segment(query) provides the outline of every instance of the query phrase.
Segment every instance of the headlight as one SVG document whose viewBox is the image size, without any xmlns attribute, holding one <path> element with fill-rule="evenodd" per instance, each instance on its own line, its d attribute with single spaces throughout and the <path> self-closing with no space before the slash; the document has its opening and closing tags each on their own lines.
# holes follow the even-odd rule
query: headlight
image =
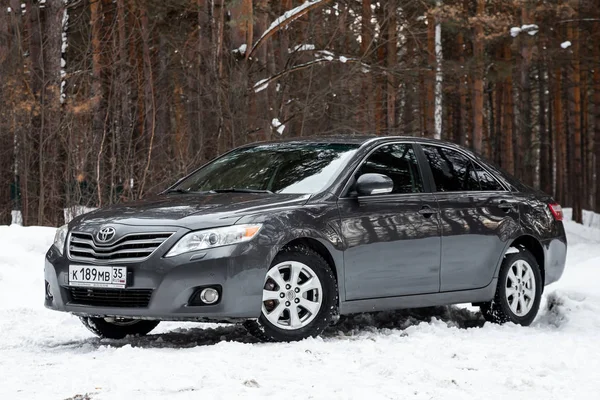
<svg viewBox="0 0 600 400">
<path fill-rule="evenodd" d="M 250 241 L 260 230 L 263 224 L 257 224 L 253 225 L 237 225 L 226 227 L 197 231 L 189 233 L 180 239 L 164 257 L 172 257 L 181 254 L 193 251 L 218 247 L 227 245 L 240 243 Z"/>
<path fill-rule="evenodd" d="M 62 255 L 68 231 L 68 225 L 64 225 L 57 229 L 57 230 L 55 234 L 54 241 L 54 246 L 58 249 L 58 253 Z"/>
</svg>

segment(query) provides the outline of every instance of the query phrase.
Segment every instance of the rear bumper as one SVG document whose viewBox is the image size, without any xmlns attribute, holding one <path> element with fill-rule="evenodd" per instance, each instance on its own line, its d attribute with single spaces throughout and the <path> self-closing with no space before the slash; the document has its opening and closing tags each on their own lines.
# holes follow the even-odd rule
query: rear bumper
<svg viewBox="0 0 600 400">
<path fill-rule="evenodd" d="M 55 310 L 72 313 L 79 316 L 118 317 L 129 317 L 143 319 L 207 321 L 232 321 L 258 317 L 261 309 L 262 290 L 268 264 L 268 249 L 260 249 L 254 244 L 247 243 L 242 246 L 229 246 L 207 250 L 203 256 L 197 252 L 166 259 L 162 257 L 152 257 L 140 264 L 118 264 L 127 266 L 132 275 L 130 282 L 125 290 L 138 289 L 151 289 L 150 299 L 146 307 L 114 307 L 85 305 L 71 295 L 68 283 L 68 269 L 70 263 L 80 265 L 84 263 L 72 262 L 56 253 L 56 249 L 51 248 L 46 255 L 45 268 L 45 279 L 50 288 L 52 296 L 45 295 L 45 307 Z M 222 288 L 219 302 L 213 305 L 204 305 L 194 306 L 187 304 L 198 287 L 214 286 Z M 191 255 L 203 258 L 190 261 Z"/>
<path fill-rule="evenodd" d="M 544 284 L 548 285 L 559 280 L 564 272 L 566 262 L 567 246 L 566 237 L 561 237 L 547 240 L 542 243 L 545 250 L 545 277 Z"/>
</svg>

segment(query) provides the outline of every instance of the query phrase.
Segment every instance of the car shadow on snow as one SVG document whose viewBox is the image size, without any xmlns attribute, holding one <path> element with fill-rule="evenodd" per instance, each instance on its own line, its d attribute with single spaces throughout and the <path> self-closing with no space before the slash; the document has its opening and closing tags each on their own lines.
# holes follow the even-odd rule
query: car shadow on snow
<svg viewBox="0 0 600 400">
<path fill-rule="evenodd" d="M 322 335 L 326 337 L 337 336 L 341 334 L 346 336 L 360 333 L 363 330 L 391 329 L 398 330 L 404 330 L 411 326 L 417 325 L 423 322 L 428 323 L 435 319 L 445 322 L 449 327 L 466 328 L 482 327 L 485 321 L 480 312 L 474 312 L 467 309 L 453 306 L 442 306 L 438 307 L 433 307 L 380 312 L 374 313 L 366 313 L 353 315 L 341 318 L 337 325 L 329 327 Z"/>
<path fill-rule="evenodd" d="M 484 320 L 480 313 L 457 307 L 449 306 L 447 307 L 434 307 L 383 312 L 358 314 L 341 318 L 336 325 L 326 329 L 322 337 L 331 340 L 342 336 L 346 337 L 357 335 L 364 331 L 372 332 L 383 329 L 398 330 L 402 331 L 411 326 L 417 325 L 423 322 L 427 323 L 435 319 L 445 322 L 449 327 L 467 328 L 484 326 Z M 242 325 L 221 325 L 215 328 L 205 328 L 201 326 L 190 328 L 180 328 L 167 332 L 139 337 L 129 337 L 118 340 L 91 338 L 78 342 L 70 341 L 53 347 L 66 347 L 71 348 L 83 346 L 97 348 L 101 346 L 122 347 L 127 345 L 144 348 L 185 348 L 212 345 L 222 342 L 259 343 L 259 341 L 248 333 Z"/>
</svg>

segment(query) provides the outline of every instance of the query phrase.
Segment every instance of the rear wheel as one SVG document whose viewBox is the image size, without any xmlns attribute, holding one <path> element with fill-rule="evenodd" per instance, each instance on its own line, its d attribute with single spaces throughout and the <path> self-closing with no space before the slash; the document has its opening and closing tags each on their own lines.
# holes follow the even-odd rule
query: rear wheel
<svg viewBox="0 0 600 400">
<path fill-rule="evenodd" d="M 265 341 L 295 341 L 319 335 L 330 323 L 337 312 L 337 286 L 335 278 L 329 265 L 320 255 L 313 250 L 305 246 L 295 246 L 290 248 L 286 248 L 277 255 L 266 275 L 263 291 L 261 314 L 258 320 L 247 321 L 244 325 L 251 334 Z"/>
<path fill-rule="evenodd" d="M 115 318 L 79 317 L 85 327 L 101 338 L 121 339 L 129 335 L 140 336 L 144 336 L 154 329 L 159 323 L 159 321 L 142 320 Z"/>
<path fill-rule="evenodd" d="M 495 297 L 491 302 L 485 303 L 480 307 L 485 319 L 491 322 L 498 323 L 511 322 L 525 326 L 530 325 L 535 318 L 539 309 L 542 291 L 542 283 L 541 272 L 536 260 L 530 252 L 523 248 L 518 248 L 519 252 L 505 255 L 500 272 Z"/>
</svg>

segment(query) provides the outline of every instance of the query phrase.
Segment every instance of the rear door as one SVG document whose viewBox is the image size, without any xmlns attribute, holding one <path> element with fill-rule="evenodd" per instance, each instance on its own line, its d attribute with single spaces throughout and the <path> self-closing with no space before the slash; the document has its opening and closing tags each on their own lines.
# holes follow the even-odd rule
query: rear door
<svg viewBox="0 0 600 400">
<path fill-rule="evenodd" d="M 353 300 L 439 292 L 440 252 L 440 236 L 436 202 L 432 194 L 426 190 L 413 145 L 409 143 L 384 144 L 374 150 L 366 159 L 351 179 L 355 180 L 364 173 L 378 173 L 387 175 L 394 181 L 393 193 L 358 197 L 350 190 L 338 202 L 341 219 L 341 229 L 346 248 L 344 253 L 346 300 Z"/>
<path fill-rule="evenodd" d="M 441 245 L 441 292 L 449 291 L 480 288 L 488 285 L 491 281 L 498 262 L 512 233 L 518 226 L 519 218 L 518 209 L 511 194 L 481 165 L 457 149 L 435 144 L 422 144 L 422 149 L 428 162 L 435 186 L 434 193 L 440 210 L 439 214 L 442 234 Z"/>
</svg>

